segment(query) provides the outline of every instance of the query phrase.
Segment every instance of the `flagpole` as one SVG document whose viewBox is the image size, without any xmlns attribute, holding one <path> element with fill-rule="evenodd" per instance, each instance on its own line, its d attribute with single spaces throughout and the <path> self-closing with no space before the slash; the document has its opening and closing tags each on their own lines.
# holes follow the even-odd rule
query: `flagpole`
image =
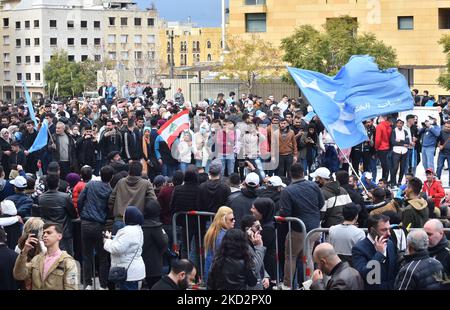
<svg viewBox="0 0 450 310">
<path fill-rule="evenodd" d="M 366 193 L 369 194 L 369 192 L 363 183 L 359 175 L 355 170 L 352 164 L 349 160 L 347 156 L 342 150 L 337 143 L 336 145 L 341 152 L 345 159 L 348 163 L 351 168 L 351 169 L 356 176 L 363 188 Z"/>
</svg>

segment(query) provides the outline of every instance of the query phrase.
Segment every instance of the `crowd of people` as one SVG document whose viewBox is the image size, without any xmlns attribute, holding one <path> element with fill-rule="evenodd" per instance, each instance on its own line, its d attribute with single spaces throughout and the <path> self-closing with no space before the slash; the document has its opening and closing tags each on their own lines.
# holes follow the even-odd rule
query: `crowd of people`
<svg viewBox="0 0 450 310">
<path fill-rule="evenodd" d="M 99 277 L 99 289 L 186 289 L 195 282 L 213 290 L 256 290 L 291 289 L 304 286 L 301 256 L 312 255 L 315 267 L 309 289 L 445 289 L 450 275 L 450 247 L 444 231 L 450 199 L 440 181 L 446 160 L 450 155 L 450 108 L 445 101 L 440 111 L 442 127 L 434 117 L 419 125 L 415 114 L 409 114 L 404 121 L 396 115 L 385 115 L 363 122 L 368 134 L 368 140 L 349 149 L 340 149 L 312 109 L 302 98 L 291 99 L 284 95 L 278 103 L 272 95 L 265 98 L 254 95 L 219 94 L 215 100 L 205 100 L 194 105 L 185 99 L 179 88 L 173 100 L 166 98 L 164 84 L 160 84 L 155 96 L 152 87 L 138 83 L 130 88 L 128 81 L 121 89 L 121 96 L 110 82 L 98 90 L 100 97 L 56 101 L 44 100 L 35 103 L 36 127 L 25 102 L 16 105 L 0 101 L 0 289 L 92 289 L 96 287 L 95 278 Z M 182 110 L 189 113 L 191 123 L 169 143 L 160 133 L 161 128 Z M 29 152 L 45 119 L 48 123 L 48 143 L 43 149 Z M 289 231 L 287 223 L 275 222 L 275 215 L 298 218 L 305 224 L 306 232 L 295 221 Z M 316 233 L 308 248 L 304 243 L 305 234 L 319 227 L 329 228 L 329 234 Z M 173 224 L 173 215 L 189 211 L 207 211 L 214 217 L 179 216 Z M 425 181 L 416 177 L 416 167 L 420 162 L 427 172 Z M 180 243 L 173 248 L 173 230 Z M 436 173 L 433 167 L 437 150 L 438 163 Z M 377 169 L 381 165 L 382 177 L 377 179 Z M 380 274 L 373 277 L 374 263 Z"/>
</svg>

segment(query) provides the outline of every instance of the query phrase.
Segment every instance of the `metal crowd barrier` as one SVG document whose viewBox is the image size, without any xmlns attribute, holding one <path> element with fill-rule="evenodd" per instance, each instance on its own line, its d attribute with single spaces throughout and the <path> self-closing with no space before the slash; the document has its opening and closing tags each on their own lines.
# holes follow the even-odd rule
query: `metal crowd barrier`
<svg viewBox="0 0 450 310">
<path fill-rule="evenodd" d="M 305 265 L 306 261 L 305 250 L 306 237 L 307 237 L 306 231 L 306 227 L 303 221 L 297 218 L 293 217 L 288 217 L 274 216 L 276 223 L 288 223 L 288 233 L 291 237 L 292 225 L 293 221 L 294 222 L 300 225 L 301 229 L 303 233 L 303 243 L 304 241 L 303 249 L 299 252 L 303 252 L 303 274 L 306 267 Z M 280 269 L 279 258 L 280 252 L 279 254 L 278 235 L 278 230 L 277 226 L 275 230 L 276 246 L 276 257 L 277 277 L 276 282 L 278 288 L 280 285 Z M 285 264 L 289 263 L 289 268 L 291 283 L 290 283 L 292 290 L 296 287 L 293 285 L 294 281 L 294 277 L 293 277 L 295 270 L 293 270 L 293 263 L 285 260 Z M 292 238 L 289 238 L 289 244 L 288 248 L 289 252 L 289 260 L 292 256 Z M 281 255 L 285 255 L 285 253 L 281 253 Z"/>
<path fill-rule="evenodd" d="M 203 284 L 202 282 L 204 278 L 204 268 L 203 263 L 205 258 L 204 247 L 203 249 L 202 239 L 201 224 L 200 217 L 207 217 L 212 220 L 216 214 L 211 212 L 197 211 L 187 211 L 185 212 L 178 212 L 173 215 L 172 222 L 173 245 L 172 248 L 175 252 L 179 253 L 179 247 L 177 237 L 177 229 L 176 231 L 177 223 L 177 219 L 179 215 L 184 215 L 185 219 L 186 231 L 185 230 L 186 236 L 187 244 L 185 245 L 187 249 L 187 255 L 189 259 L 190 253 L 189 226 L 188 217 L 193 216 L 197 216 L 197 226 L 198 242 L 199 246 L 198 250 L 200 267 L 200 283 Z"/>
</svg>

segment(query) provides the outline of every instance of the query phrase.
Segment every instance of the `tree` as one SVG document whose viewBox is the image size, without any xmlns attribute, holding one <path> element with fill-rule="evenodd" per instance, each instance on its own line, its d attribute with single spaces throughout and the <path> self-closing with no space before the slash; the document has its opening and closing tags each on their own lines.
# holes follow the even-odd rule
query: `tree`
<svg viewBox="0 0 450 310">
<path fill-rule="evenodd" d="M 223 64 L 220 69 L 220 73 L 219 77 L 235 78 L 245 82 L 249 92 L 252 91 L 254 84 L 257 79 L 262 81 L 276 77 L 281 75 L 282 71 L 282 65 L 280 53 L 278 49 L 272 46 L 272 44 L 263 40 L 258 35 L 252 35 L 249 40 L 233 37 L 227 42 L 230 50 L 228 54 L 225 55 Z"/>
<path fill-rule="evenodd" d="M 58 92 L 61 97 L 67 97 L 79 95 L 86 89 L 96 87 L 96 73 L 99 68 L 99 64 L 90 59 L 80 63 L 72 62 L 68 60 L 68 55 L 64 50 L 60 50 L 53 54 L 48 64 L 47 62 L 44 68 L 44 78 L 47 84 L 55 87 L 58 82 Z"/>
<path fill-rule="evenodd" d="M 342 17 L 328 19 L 323 26 L 325 31 L 321 32 L 315 29 L 310 25 L 305 25 L 301 26 L 295 30 L 294 34 L 286 38 L 282 39 L 281 46 L 285 53 L 283 59 L 294 67 L 320 72 L 329 75 L 334 75 L 347 63 L 352 55 L 356 55 L 367 54 L 373 56 L 381 69 L 384 69 L 397 66 L 397 57 L 394 49 L 377 40 L 374 34 L 369 33 L 357 34 L 358 22 L 350 16 L 340 16 Z"/>
<path fill-rule="evenodd" d="M 446 52 L 447 63 L 446 65 L 447 69 L 445 72 L 441 73 L 438 79 L 438 81 L 439 85 L 443 87 L 447 90 L 450 90 L 450 35 L 444 35 L 438 42 L 439 44 L 443 46 L 444 52 L 445 54 Z"/>
</svg>

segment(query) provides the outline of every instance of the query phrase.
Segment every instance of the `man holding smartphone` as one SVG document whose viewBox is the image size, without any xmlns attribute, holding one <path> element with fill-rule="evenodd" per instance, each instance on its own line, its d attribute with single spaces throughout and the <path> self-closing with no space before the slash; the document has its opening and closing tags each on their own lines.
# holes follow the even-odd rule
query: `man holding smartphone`
<svg viewBox="0 0 450 310">
<path fill-rule="evenodd" d="M 360 241 L 352 248 L 353 266 L 360 274 L 363 279 L 366 290 L 389 290 L 393 289 L 395 278 L 398 271 L 397 260 L 397 250 L 390 238 L 390 228 L 389 217 L 384 215 L 376 215 L 368 217 L 368 229 L 369 233 L 366 238 Z"/>
</svg>

